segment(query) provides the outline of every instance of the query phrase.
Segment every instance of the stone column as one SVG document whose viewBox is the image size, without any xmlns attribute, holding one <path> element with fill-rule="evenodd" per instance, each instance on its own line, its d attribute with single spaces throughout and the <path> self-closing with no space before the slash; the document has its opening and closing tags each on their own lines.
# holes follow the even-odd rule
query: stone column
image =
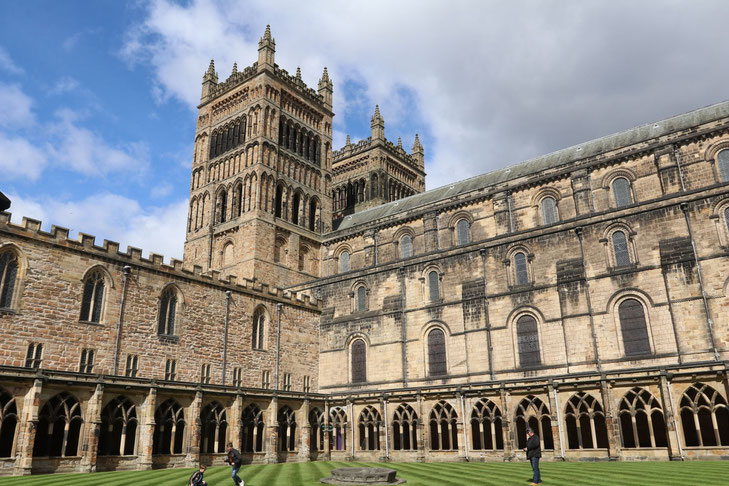
<svg viewBox="0 0 729 486">
<path fill-rule="evenodd" d="M 156 388 L 151 388 L 141 407 L 139 432 L 138 459 L 137 465 L 140 470 L 152 469 L 152 460 L 153 444 L 155 425 L 155 412 L 157 404 L 157 392 Z"/>
<path fill-rule="evenodd" d="M 277 418 L 278 410 L 278 397 L 274 395 L 272 399 L 268 411 L 267 409 L 268 418 L 266 427 L 268 430 L 266 435 L 268 439 L 265 445 L 266 453 L 265 458 L 265 462 L 270 464 L 278 462 L 278 422 Z"/>
<path fill-rule="evenodd" d="M 550 409 L 552 410 L 551 419 L 551 423 L 554 446 L 554 457 L 564 460 L 562 445 L 563 431 L 564 424 L 562 418 L 562 404 L 558 402 L 558 398 L 557 395 L 558 391 L 551 381 L 548 385 L 548 393 L 550 405 Z"/>
<path fill-rule="evenodd" d="M 512 432 L 511 422 L 512 410 L 510 402 L 510 395 L 502 386 L 500 389 L 500 398 L 502 414 L 502 420 L 504 451 L 504 461 L 511 461 L 515 459 L 514 450 L 516 446 Z"/>
<path fill-rule="evenodd" d="M 423 217 L 425 252 L 437 251 L 438 247 L 438 231 L 437 220 L 438 216 L 437 212 L 434 211 L 426 213 Z"/>
<path fill-rule="evenodd" d="M 387 395 L 382 395 L 380 403 L 380 414 L 383 419 L 380 431 L 380 447 L 381 453 L 379 459 L 380 461 L 385 462 L 389 460 L 389 451 L 391 447 L 391 439 L 389 434 L 388 423 L 389 425 L 388 408 L 386 407 L 387 399 Z"/>
<path fill-rule="evenodd" d="M 329 402 L 330 401 L 326 400 L 324 406 L 324 418 L 323 422 L 325 426 L 323 435 L 322 448 L 322 452 L 324 452 L 326 460 L 331 460 L 331 452 L 330 435 L 329 428 L 330 424 L 329 420 L 330 416 L 330 409 Z"/>
<path fill-rule="evenodd" d="M 424 397 L 418 393 L 417 398 L 417 411 L 418 415 L 417 434 L 417 462 L 425 462 L 426 450 L 430 449 L 429 441 L 425 432 L 425 425 L 427 422 L 427 418 L 423 414 L 423 405 Z"/>
<path fill-rule="evenodd" d="M 95 391 L 88 403 L 86 414 L 82 430 L 84 431 L 81 440 L 81 460 L 79 468 L 81 472 L 95 472 L 96 470 L 99 437 L 101 432 L 101 411 L 104 387 L 104 384 L 97 384 Z"/>
<path fill-rule="evenodd" d="M 300 429 L 301 429 L 300 444 L 298 452 L 298 456 L 300 460 L 307 461 L 311 461 L 311 426 L 309 420 L 310 404 L 310 400 L 306 397 L 299 411 L 299 418 L 302 420 L 297 419 L 297 422 L 301 424 Z"/>
<path fill-rule="evenodd" d="M 676 426 L 677 420 L 674 405 L 672 399 L 672 394 L 670 389 L 671 385 L 668 380 L 670 378 L 664 370 L 662 370 L 659 379 L 661 400 L 663 408 L 667 431 L 668 451 L 670 460 L 684 460 L 681 452 L 679 443 L 680 437 Z"/>
<path fill-rule="evenodd" d="M 662 192 L 664 195 L 681 191 L 681 182 L 677 162 L 674 156 L 672 144 L 656 150 L 653 154 Z"/>
<path fill-rule="evenodd" d="M 608 456 L 610 461 L 615 461 L 619 459 L 621 447 L 620 441 L 619 422 L 617 415 L 613 414 L 614 407 L 609 384 L 606 379 L 601 379 L 600 384 L 600 390 L 605 418 L 608 441 Z"/>
<path fill-rule="evenodd" d="M 241 441 L 242 436 L 243 424 L 242 426 L 243 395 L 237 393 L 230 411 L 230 415 L 228 418 L 229 422 L 232 426 L 226 442 L 226 447 L 228 442 L 233 442 L 235 447 L 240 451 L 243 447 L 242 440 Z"/>
<path fill-rule="evenodd" d="M 201 410 L 203 395 L 199 389 L 195 394 L 195 398 L 187 411 L 186 424 L 189 424 L 187 428 L 189 440 L 185 462 L 186 467 L 197 467 L 199 463 L 200 457 L 201 438 L 202 432 Z"/>
<path fill-rule="evenodd" d="M 454 408 L 457 412 L 458 417 L 457 424 L 458 452 L 459 460 L 465 461 L 468 460 L 468 451 L 469 445 L 467 444 L 468 436 L 466 429 L 465 407 L 461 407 L 463 396 L 460 390 L 456 394 L 456 403 Z"/>
<path fill-rule="evenodd" d="M 18 425 L 19 431 L 16 441 L 16 450 L 15 475 L 30 475 L 32 470 L 33 452 L 36 436 L 40 401 L 40 397 L 42 390 L 42 379 L 35 379 L 32 385 L 26 393 L 23 402 L 22 410 Z"/>
</svg>

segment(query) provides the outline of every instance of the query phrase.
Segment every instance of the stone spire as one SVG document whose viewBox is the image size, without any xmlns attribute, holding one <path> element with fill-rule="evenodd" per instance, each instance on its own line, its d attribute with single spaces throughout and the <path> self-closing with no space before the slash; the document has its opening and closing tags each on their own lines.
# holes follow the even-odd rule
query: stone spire
<svg viewBox="0 0 729 486">
<path fill-rule="evenodd" d="M 333 103 L 333 84 L 329 77 L 328 72 L 326 67 L 324 67 L 323 73 L 321 78 L 318 83 L 318 94 L 322 96 L 324 102 L 327 107 L 331 108 Z"/>
<path fill-rule="evenodd" d="M 264 35 L 260 38 L 258 50 L 259 54 L 258 59 L 258 71 L 263 70 L 267 68 L 273 71 L 275 54 L 275 41 L 271 34 L 270 25 L 267 25 Z"/>
<path fill-rule="evenodd" d="M 378 140 L 383 140 L 383 142 L 385 138 L 384 131 L 385 125 L 384 120 L 380 113 L 379 106 L 380 105 L 376 105 L 375 111 L 373 116 L 371 120 L 371 128 L 372 132 L 371 137 L 373 141 Z"/>
<path fill-rule="evenodd" d="M 218 82 L 218 76 L 215 70 L 214 60 L 211 59 L 209 66 L 207 70 L 203 75 L 202 86 L 201 101 L 204 101 L 211 93 Z"/>
<path fill-rule="evenodd" d="M 351 144 L 350 136 L 351 135 L 347 134 L 346 139 L 346 144 L 347 146 Z"/>
<path fill-rule="evenodd" d="M 398 144 L 397 142 L 398 148 L 402 149 L 403 148 L 402 144 L 402 140 L 401 137 L 398 137 Z"/>
<path fill-rule="evenodd" d="M 296 74 L 296 79 L 300 81 L 302 76 L 301 73 L 301 68 L 299 67 L 297 67 Z"/>
<path fill-rule="evenodd" d="M 424 149 L 419 139 L 418 133 L 417 135 L 416 133 L 414 142 L 412 148 L 412 155 L 419 163 L 421 168 L 424 168 Z"/>
<path fill-rule="evenodd" d="M 237 62 L 234 62 L 233 68 L 232 70 L 232 74 L 230 75 L 234 75 L 238 73 Z"/>
</svg>

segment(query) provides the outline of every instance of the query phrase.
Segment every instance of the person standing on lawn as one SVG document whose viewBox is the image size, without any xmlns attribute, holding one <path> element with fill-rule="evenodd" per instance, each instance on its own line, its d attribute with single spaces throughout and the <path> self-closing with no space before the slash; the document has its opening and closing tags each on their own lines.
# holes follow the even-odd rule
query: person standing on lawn
<svg viewBox="0 0 729 486">
<path fill-rule="evenodd" d="M 539 467 L 539 460 L 541 457 L 541 449 L 539 436 L 535 434 L 532 428 L 527 428 L 527 441 L 526 446 L 523 450 L 526 452 L 527 459 L 530 460 L 533 471 L 533 477 L 531 480 L 530 485 L 536 485 L 541 483 L 541 477 Z"/>
<path fill-rule="evenodd" d="M 233 448 L 233 443 L 229 442 L 227 445 L 227 451 L 226 462 L 232 466 L 232 478 L 236 486 L 244 486 L 244 481 L 238 476 L 238 472 L 242 465 L 242 457 L 239 451 Z"/>
</svg>

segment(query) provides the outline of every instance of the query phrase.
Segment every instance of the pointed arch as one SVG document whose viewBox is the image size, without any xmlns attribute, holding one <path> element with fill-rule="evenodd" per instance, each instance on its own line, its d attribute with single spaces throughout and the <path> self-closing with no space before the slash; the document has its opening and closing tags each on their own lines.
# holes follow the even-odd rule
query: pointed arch
<svg viewBox="0 0 729 486">
<path fill-rule="evenodd" d="M 347 449 L 347 435 L 348 425 L 347 414 L 345 408 L 337 406 L 330 409 L 330 421 L 331 429 L 329 432 L 329 442 L 332 450 L 342 451 Z"/>
<path fill-rule="evenodd" d="M 77 398 L 68 392 L 61 392 L 48 400 L 39 412 L 33 455 L 35 457 L 65 457 L 78 455 L 78 450 L 81 427 L 83 421 L 80 404 Z"/>
<path fill-rule="evenodd" d="M 526 436 L 527 428 L 531 428 L 539 435 L 542 449 L 554 449 L 554 444 L 552 432 L 550 411 L 544 402 L 540 398 L 533 395 L 529 395 L 520 401 L 516 409 L 515 418 L 518 448 L 522 448 L 526 447 Z"/>
<path fill-rule="evenodd" d="M 635 387 L 626 393 L 619 403 L 619 417 L 622 434 L 623 448 L 644 448 L 667 447 L 667 432 L 664 414 L 660 402 L 648 391 L 640 387 Z"/>
<path fill-rule="evenodd" d="M 254 403 L 250 403 L 243 411 L 241 417 L 241 435 L 240 442 L 242 452 L 263 452 L 263 446 L 265 426 L 262 410 Z"/>
<path fill-rule="evenodd" d="M 121 395 L 111 400 L 101 411 L 101 426 L 98 449 L 98 456 L 135 455 L 135 449 L 138 424 L 136 406 L 128 397 Z"/>
<path fill-rule="evenodd" d="M 584 392 L 576 392 L 567 402 L 565 406 L 565 422 L 569 449 L 583 449 L 608 448 L 608 440 L 605 416 L 602 406 L 592 395 Z"/>
<path fill-rule="evenodd" d="M 18 412 L 16 399 L 9 393 L 0 387 L 0 458 L 13 457 L 15 450 L 16 429 L 18 424 Z"/>
<path fill-rule="evenodd" d="M 370 405 L 368 405 L 361 411 L 358 421 L 358 426 L 360 450 L 369 451 L 380 450 L 380 427 L 382 423 L 382 419 L 379 411 Z"/>
<path fill-rule="evenodd" d="M 289 406 L 285 405 L 280 408 L 277 415 L 279 427 L 278 432 L 280 451 L 285 452 L 296 451 L 296 433 L 297 429 L 296 425 L 295 415 L 292 409 Z"/>
<path fill-rule="evenodd" d="M 227 431 L 228 427 L 226 410 L 219 402 L 213 401 L 204 407 L 201 413 L 201 442 L 200 449 L 202 453 L 221 453 L 225 452 L 225 446 L 227 442 Z"/>
<path fill-rule="evenodd" d="M 452 406 L 445 401 L 441 400 L 435 404 L 429 415 L 429 422 L 431 450 L 458 450 L 457 414 Z"/>
<path fill-rule="evenodd" d="M 710 386 L 702 383 L 696 383 L 689 386 L 683 394 L 681 398 L 679 411 L 682 425 L 685 445 L 689 447 L 729 446 L 729 411 L 727 405 L 727 401 L 720 393 Z"/>
<path fill-rule="evenodd" d="M 482 398 L 476 402 L 471 411 L 471 424 L 472 450 L 503 450 L 504 446 L 503 437 L 503 420 L 501 411 L 497 405 L 491 400 L 487 398 Z"/>
<path fill-rule="evenodd" d="M 392 424 L 393 436 L 393 450 L 417 450 L 418 442 L 417 438 L 418 420 L 417 413 L 407 402 L 399 405 L 395 411 Z"/>
<path fill-rule="evenodd" d="M 153 454 L 179 454 L 183 452 L 183 446 L 185 425 L 184 410 L 175 399 L 168 399 L 159 405 L 155 412 L 155 421 L 153 437 Z"/>
</svg>

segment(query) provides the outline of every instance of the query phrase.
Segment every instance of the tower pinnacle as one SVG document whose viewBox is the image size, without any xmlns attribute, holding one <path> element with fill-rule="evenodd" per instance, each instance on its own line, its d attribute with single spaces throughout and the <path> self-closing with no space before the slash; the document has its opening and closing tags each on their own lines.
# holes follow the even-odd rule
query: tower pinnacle
<svg viewBox="0 0 729 486">
<path fill-rule="evenodd" d="M 318 93 L 322 96 L 325 103 L 331 109 L 333 102 L 333 84 L 329 77 L 328 72 L 326 67 L 324 67 L 323 73 L 321 78 L 318 83 Z"/>
<path fill-rule="evenodd" d="M 380 105 L 376 105 L 374 114 L 371 120 L 371 128 L 372 132 L 371 136 L 372 140 L 385 140 L 384 130 L 385 126 L 384 120 L 380 113 L 379 106 Z"/>
<path fill-rule="evenodd" d="M 275 46 L 275 41 L 271 34 L 270 25 L 267 25 L 263 37 L 260 38 L 258 50 L 259 54 L 258 59 L 258 71 L 263 70 L 267 68 L 272 70 L 274 66 Z"/>
</svg>

